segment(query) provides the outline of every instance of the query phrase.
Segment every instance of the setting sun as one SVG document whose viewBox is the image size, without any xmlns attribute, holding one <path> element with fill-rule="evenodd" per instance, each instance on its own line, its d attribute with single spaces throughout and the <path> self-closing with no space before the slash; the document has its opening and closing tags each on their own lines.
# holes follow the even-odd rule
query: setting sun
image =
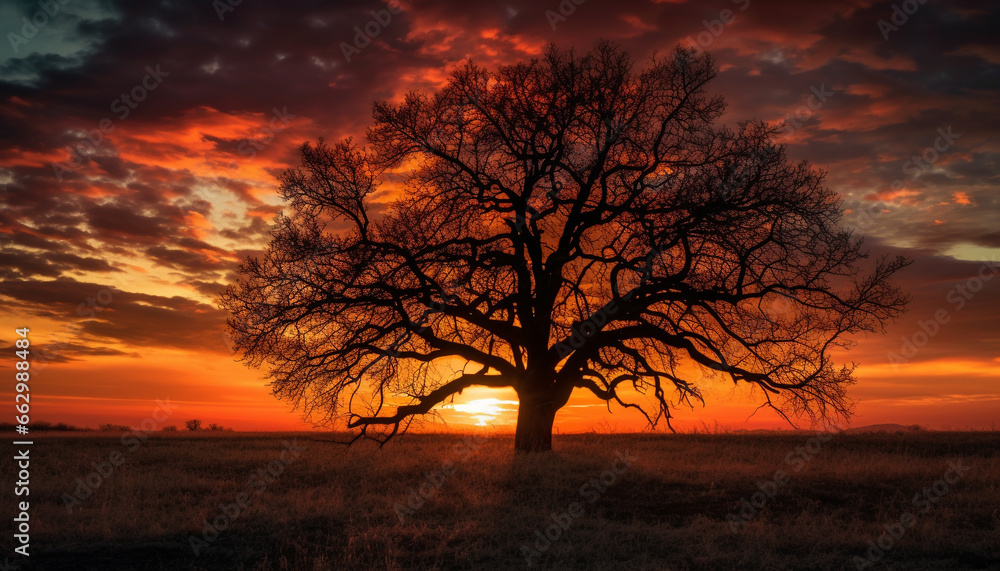
<svg viewBox="0 0 1000 571">
<path fill-rule="evenodd" d="M 468 418 L 475 419 L 477 426 L 488 426 L 494 423 L 499 417 L 505 413 L 515 414 L 517 410 L 518 401 L 514 400 L 502 400 L 495 398 L 483 398 L 464 403 L 445 404 L 440 408 L 453 410 L 457 412 L 464 413 Z M 503 420 L 500 422 L 510 422 L 510 420 Z"/>
</svg>

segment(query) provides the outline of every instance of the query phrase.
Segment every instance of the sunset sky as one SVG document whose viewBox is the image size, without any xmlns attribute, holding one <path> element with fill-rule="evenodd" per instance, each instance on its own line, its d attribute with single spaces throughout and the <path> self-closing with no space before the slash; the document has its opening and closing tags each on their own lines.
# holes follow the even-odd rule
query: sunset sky
<svg viewBox="0 0 1000 571">
<path fill-rule="evenodd" d="M 887 2 L 631 1 L 392 2 L 365 1 L 273 3 L 245 0 L 234 8 L 224 1 L 128 2 L 51 1 L 60 11 L 50 16 L 35 2 L 0 2 L 4 46 L 0 47 L 0 279 L 0 342 L 4 364 L 13 363 L 15 328 L 30 327 L 33 356 L 47 359 L 32 366 L 32 419 L 95 427 L 104 422 L 137 425 L 165 398 L 179 406 L 166 425 L 196 418 L 245 430 L 303 429 L 308 426 L 264 385 L 264 373 L 234 362 L 223 334 L 225 315 L 215 302 L 221 290 L 236 279 L 236 264 L 265 247 L 270 223 L 283 206 L 276 192 L 276 175 L 297 163 L 297 147 L 305 141 L 363 138 L 374 99 L 396 100 L 409 90 L 434 90 L 466 57 L 487 67 L 538 57 L 550 42 L 586 51 L 601 37 L 619 42 L 641 62 L 651 53 L 699 43 L 714 56 L 721 72 L 710 88 L 728 100 L 725 122 L 756 118 L 775 122 L 799 114 L 783 139 L 793 160 L 810 160 L 844 198 L 845 225 L 865 235 L 873 254 L 893 252 L 915 259 L 898 281 L 913 297 L 909 312 L 883 336 L 869 336 L 838 358 L 858 363 L 854 426 L 882 423 L 920 424 L 932 428 L 989 428 L 1000 420 L 1000 48 L 1000 11 L 988 12 L 983 1 L 905 2 L 909 14 Z M 783 426 L 773 414 L 757 413 L 749 396 L 724 382 L 708 381 L 708 406 L 675 410 L 678 430 L 715 426 L 758 428 Z M 469 390 L 441 415 L 453 429 L 485 424 L 511 430 L 517 409 L 514 391 Z M 557 417 L 557 431 L 639 430 L 643 419 L 579 393 Z"/>
</svg>

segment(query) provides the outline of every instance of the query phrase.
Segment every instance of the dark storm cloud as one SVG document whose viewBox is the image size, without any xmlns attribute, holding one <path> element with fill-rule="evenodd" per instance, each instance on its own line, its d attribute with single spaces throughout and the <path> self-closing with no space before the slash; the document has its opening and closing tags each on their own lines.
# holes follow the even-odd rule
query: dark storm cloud
<svg viewBox="0 0 1000 571">
<path fill-rule="evenodd" d="M 4 279 L 25 278 L 34 276 L 55 277 L 71 272 L 120 272 L 121 270 L 113 265 L 106 259 L 92 255 L 79 255 L 74 252 L 75 248 L 65 240 L 51 238 L 60 232 L 52 227 L 42 227 L 31 232 L 17 231 L 5 234 L 4 244 L 0 248 L 0 274 Z M 75 238 L 82 234 L 71 232 Z M 83 252 L 88 248 L 81 248 Z"/>
<path fill-rule="evenodd" d="M 23 247 L 53 251 L 58 250 L 62 247 L 58 242 L 47 239 L 37 235 L 24 232 L 14 232 L 5 236 L 8 244 Z"/>
<path fill-rule="evenodd" d="M 172 249 L 159 246 L 154 246 L 146 250 L 147 256 L 170 268 L 183 270 L 190 273 L 200 273 L 209 271 L 224 270 L 236 265 L 233 263 L 216 261 L 208 258 L 203 254 L 181 249 Z"/>
<path fill-rule="evenodd" d="M 226 284 L 217 282 L 208 282 L 194 281 L 189 283 L 200 293 L 213 299 L 218 297 L 226 288 Z"/>
<path fill-rule="evenodd" d="M 33 276 L 56 277 L 62 273 L 62 269 L 42 258 L 29 253 L 5 251 L 0 251 L 0 270 L 4 279 L 9 279 L 14 277 L 27 276 Z"/>
<path fill-rule="evenodd" d="M 790 141 L 789 155 L 828 170 L 827 183 L 844 195 L 848 223 L 857 226 L 858 213 L 877 204 L 879 215 L 859 229 L 886 244 L 919 246 L 927 250 L 907 273 L 915 288 L 941 274 L 957 278 L 975 266 L 940 255 L 958 246 L 999 247 L 1000 200 L 997 193 L 1000 117 L 995 108 L 1000 77 L 1000 54 L 994 39 L 1000 16 L 975 2 L 925 3 L 885 40 L 877 22 L 892 16 L 892 3 L 851 0 L 820 4 L 754 0 L 703 2 L 586 2 L 561 15 L 559 1 L 517 0 L 502 4 L 459 1 L 407 2 L 366 46 L 357 47 L 356 36 L 386 4 L 374 1 L 276 3 L 244 2 L 219 17 L 211 1 L 194 0 L 164 3 L 109 3 L 106 9 L 66 17 L 67 39 L 88 47 L 72 53 L 32 53 L 7 59 L 0 71 L 0 229 L 5 235 L 3 295 L 41 313 L 73 312 L 91 284 L 55 279 L 74 271 L 113 272 L 119 262 L 137 258 L 167 269 L 177 282 L 207 296 L 232 279 L 236 262 L 267 242 L 269 222 L 278 208 L 263 201 L 264 189 L 244 174 L 259 165 L 272 175 L 294 163 L 298 141 L 364 135 L 373 99 L 397 97 L 408 89 L 430 89 L 466 56 L 487 67 L 538 55 L 548 41 L 585 51 L 601 36 L 621 42 L 641 63 L 651 51 L 669 52 L 677 43 L 705 39 L 721 70 L 711 89 L 728 97 L 727 123 L 754 117 L 775 122 L 800 109 L 819 85 L 834 93 L 804 120 Z M 87 334 L 138 345 L 198 346 L 188 326 L 220 327 L 222 317 L 211 307 L 189 300 L 123 293 L 112 311 L 87 324 Z M 260 137 L 276 107 L 299 117 L 305 126 L 276 135 L 259 157 L 241 155 L 240 144 Z M 102 119 L 114 126 L 59 182 L 50 163 L 69 159 L 68 148 L 95 139 Z M 935 144 L 939 128 L 950 127 L 962 136 L 915 176 L 906 165 Z M 157 65 L 167 75 L 121 119 L 123 102 Z M 207 187 L 250 207 L 245 215 L 203 197 Z M 214 236 L 191 229 L 193 215 L 215 221 Z M 210 175 L 198 170 L 201 162 L 239 166 Z M 189 146 L 203 143 L 211 156 L 188 158 Z M 219 240 L 238 243 L 247 250 L 228 253 Z M 924 291 L 929 309 L 941 291 Z M 718 25 L 724 9 L 731 11 L 731 23 Z M 978 334 L 959 322 L 951 331 Z M 344 45 L 360 49 L 346 61 Z"/>
<path fill-rule="evenodd" d="M 7 299 L 7 304 L 20 308 L 24 314 L 48 317 L 71 325 L 76 339 L 93 344 L 114 343 L 134 347 L 164 347 L 199 350 L 225 351 L 222 334 L 225 319 L 224 313 L 213 306 L 178 296 L 168 297 L 117 290 L 104 285 L 62 278 L 48 281 L 5 280 L 0 286 L 0 295 Z"/>
<path fill-rule="evenodd" d="M 85 335 L 93 338 L 111 340 L 134 347 L 167 347 L 194 350 L 223 350 L 222 333 L 225 322 L 225 313 L 211 306 L 197 302 L 183 303 L 166 303 L 162 305 L 150 305 L 124 302 L 124 307 L 104 320 L 93 320 L 83 323 L 82 330 Z"/>
<path fill-rule="evenodd" d="M 87 298 L 95 298 L 102 291 L 111 292 L 103 294 L 104 299 L 115 294 L 113 288 L 107 285 L 82 282 L 68 278 L 61 278 L 54 280 L 5 280 L 0 286 L 0 294 L 12 301 L 25 307 L 33 306 L 44 309 L 46 315 L 61 315 L 65 317 L 75 316 L 80 303 L 86 304 Z"/>
<path fill-rule="evenodd" d="M 112 237 L 131 240 L 135 239 L 144 240 L 159 240 L 170 236 L 174 229 L 167 224 L 168 220 L 155 216 L 148 216 L 135 212 L 132 207 L 120 204 L 99 205 L 93 204 L 87 207 L 86 213 L 89 226 L 106 238 Z"/>
<path fill-rule="evenodd" d="M 50 364 L 58 364 L 85 360 L 86 357 L 103 356 L 122 356 L 141 357 L 139 353 L 122 351 L 108 347 L 92 346 L 66 342 L 59 342 L 50 344 L 32 344 L 31 349 L 34 354 L 35 368 L 41 363 Z M 17 348 L 12 346 L 2 349 L 4 357 L 0 357 L 2 360 L 14 359 Z"/>
<path fill-rule="evenodd" d="M 236 239 L 242 237 L 251 237 L 260 239 L 261 241 L 268 236 L 270 227 L 264 218 L 256 217 L 251 217 L 246 225 L 242 227 L 231 229 L 225 229 L 219 233 L 223 236 L 232 239 Z"/>
</svg>

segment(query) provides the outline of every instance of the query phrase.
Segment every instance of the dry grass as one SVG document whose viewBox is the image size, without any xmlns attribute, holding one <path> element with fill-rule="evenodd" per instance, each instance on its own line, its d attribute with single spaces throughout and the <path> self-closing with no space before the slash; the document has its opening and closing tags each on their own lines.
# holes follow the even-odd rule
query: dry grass
<svg viewBox="0 0 1000 571">
<path fill-rule="evenodd" d="M 157 434 L 130 452 L 114 434 L 36 436 L 31 468 L 32 565 L 20 564 L 21 569 L 527 569 L 521 545 L 530 546 L 551 521 L 550 512 L 564 513 L 577 501 L 585 510 L 547 551 L 535 557 L 533 569 L 856 569 L 851 557 L 858 556 L 907 510 L 917 513 L 917 521 L 873 569 L 1000 569 L 1000 433 L 835 434 L 797 474 L 785 456 L 809 440 L 811 433 L 700 435 L 585 435 L 556 437 L 554 454 L 516 458 L 510 437 L 490 437 L 467 459 L 453 449 L 462 437 L 435 435 L 406 436 L 381 450 L 362 444 L 346 451 L 313 435 L 293 435 L 306 450 L 258 495 L 246 479 L 259 468 L 279 458 L 288 435 L 208 434 Z M 246 490 L 254 502 L 197 558 L 189 547 L 188 536 L 202 534 L 202 520 L 221 515 L 220 504 L 233 502 Z M 126 460 L 87 500 L 68 514 L 61 498 L 76 489 L 75 478 L 88 475 L 92 461 L 105 461 L 113 450 L 121 450 Z M 725 519 L 757 491 L 755 482 L 770 479 L 778 468 L 788 471 L 790 481 L 737 533 Z M 456 466 L 433 497 L 401 522 L 392 508 L 450 459 Z M 912 497 L 944 476 L 948 461 L 960 459 L 971 468 L 927 513 L 915 512 Z M 580 486 L 612 467 L 618 450 L 636 457 L 631 467 L 592 504 L 581 497 Z M 14 474 L 11 455 L 6 455 L 4 473 Z M 5 552 L 11 553 L 11 534 L 5 534 Z"/>
</svg>

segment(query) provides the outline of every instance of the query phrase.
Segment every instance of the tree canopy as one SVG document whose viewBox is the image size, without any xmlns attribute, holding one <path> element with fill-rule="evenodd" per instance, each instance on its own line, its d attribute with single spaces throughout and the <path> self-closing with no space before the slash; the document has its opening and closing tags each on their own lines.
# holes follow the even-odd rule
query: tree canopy
<svg viewBox="0 0 1000 571">
<path fill-rule="evenodd" d="M 760 401 L 788 418 L 849 415 L 853 365 L 835 364 L 830 351 L 850 345 L 850 333 L 877 331 L 902 311 L 907 300 L 890 278 L 909 262 L 903 258 L 869 259 L 861 239 L 838 226 L 842 213 L 838 195 L 823 185 L 823 174 L 804 162 L 791 162 L 775 139 L 782 126 L 753 121 L 718 126 L 725 104 L 705 91 L 717 71 L 711 57 L 680 49 L 640 66 L 620 47 L 601 41 L 586 55 L 552 47 L 538 59 L 488 70 L 468 62 L 456 69 L 445 86 L 434 93 L 409 93 L 399 102 L 376 101 L 365 145 L 349 140 L 302 145 L 300 165 L 282 175 L 280 191 L 290 210 L 278 217 L 266 252 L 242 263 L 240 280 L 222 298 L 237 353 L 251 366 L 267 366 L 274 394 L 297 404 L 317 423 L 341 421 L 357 435 L 386 440 L 470 386 L 512 387 L 520 401 L 514 447 L 521 451 L 549 450 L 554 417 L 576 388 L 588 391 L 596 398 L 641 411 L 652 425 L 670 422 L 672 407 L 703 401 L 704 373 L 759 388 Z"/>
</svg>

